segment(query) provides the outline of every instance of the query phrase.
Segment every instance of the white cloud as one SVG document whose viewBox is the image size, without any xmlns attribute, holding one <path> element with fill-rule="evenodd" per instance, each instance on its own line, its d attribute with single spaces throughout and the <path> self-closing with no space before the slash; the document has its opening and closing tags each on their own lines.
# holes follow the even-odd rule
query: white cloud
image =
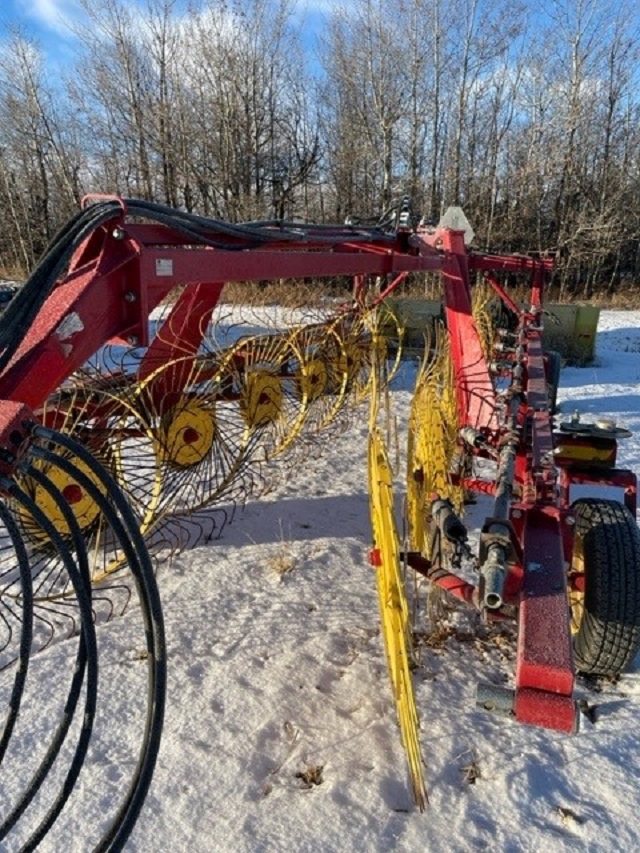
<svg viewBox="0 0 640 853">
<path fill-rule="evenodd" d="M 26 7 L 26 12 L 28 16 L 36 20 L 42 25 L 58 33 L 68 36 L 70 27 L 79 14 L 79 8 L 75 0 L 29 0 Z"/>
</svg>

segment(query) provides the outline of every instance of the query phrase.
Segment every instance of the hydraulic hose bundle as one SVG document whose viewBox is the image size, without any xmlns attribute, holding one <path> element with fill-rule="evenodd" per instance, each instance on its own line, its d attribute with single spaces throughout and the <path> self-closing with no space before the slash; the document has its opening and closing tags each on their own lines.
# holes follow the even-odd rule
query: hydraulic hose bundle
<svg viewBox="0 0 640 853">
<path fill-rule="evenodd" d="M 73 793 L 92 738 L 96 736 L 96 722 L 101 690 L 99 686 L 99 645 L 94 618 L 86 539 L 66 495 L 55 485 L 53 474 L 59 470 L 72 477 L 99 506 L 104 524 L 109 524 L 112 540 L 124 551 L 135 582 L 141 609 L 147 667 L 148 700 L 142 743 L 129 785 L 95 850 L 106 851 L 121 850 L 134 825 L 147 792 L 158 753 L 164 713 L 166 689 L 166 657 L 162 611 L 151 562 L 131 509 L 108 472 L 77 442 L 70 437 L 30 423 L 15 457 L 4 451 L 3 466 L 14 465 L 14 472 L 0 478 L 4 501 L 0 503 L 0 540 L 10 544 L 17 561 L 11 563 L 3 546 L 0 567 L 2 587 L 2 637 L 0 667 L 7 667 L 16 657 L 18 662 L 0 740 L 0 763 L 3 771 L 21 782 L 2 796 L 3 811 L 0 815 L 0 841 L 13 831 L 25 833 L 24 825 L 29 827 L 21 849 L 33 850 L 55 824 Z M 60 606 L 73 606 L 77 612 L 78 635 L 75 662 L 62 711 L 45 751 L 33 770 L 20 744 L 25 736 L 21 720 L 31 718 L 23 702 L 29 684 L 31 655 L 39 648 L 33 639 L 38 632 L 38 564 L 45 551 L 48 564 L 56 563 L 58 576 L 66 575 Z M 49 495 L 59 513 L 58 530 L 30 495 L 26 483 L 35 483 Z M 41 719 L 52 719 L 59 699 L 39 692 Z M 104 700 L 100 703 L 102 727 L 110 714 Z M 35 540 L 28 533 L 36 525 L 44 534 Z M 12 746 L 12 736 L 16 736 L 17 746 Z"/>
</svg>

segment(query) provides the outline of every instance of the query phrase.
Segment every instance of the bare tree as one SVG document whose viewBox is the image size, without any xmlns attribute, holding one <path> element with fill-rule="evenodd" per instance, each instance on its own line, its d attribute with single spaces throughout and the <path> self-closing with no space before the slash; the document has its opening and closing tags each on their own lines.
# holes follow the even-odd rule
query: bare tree
<svg viewBox="0 0 640 853">
<path fill-rule="evenodd" d="M 124 0 L 81 0 L 89 22 L 78 32 L 81 54 L 63 86 L 50 84 L 44 59 L 33 39 L 15 33 L 0 55 L 0 202 L 10 227 L 0 237 L 0 264 L 30 266 L 54 228 L 89 190 L 141 196 L 232 220 L 268 217 L 341 218 L 348 214 L 379 214 L 400 195 L 411 194 L 415 210 L 436 219 L 447 204 L 462 203 L 474 224 L 478 241 L 497 249 L 555 251 L 560 290 L 584 295 L 640 277 L 640 100 L 640 10 L 634 0 L 521 0 L 360 0 L 333 7 L 322 35 L 322 69 L 307 59 L 294 0 L 196 0 L 187 8 L 176 0 L 147 0 L 145 9 Z"/>
<path fill-rule="evenodd" d="M 387 208 L 395 191 L 397 167 L 401 160 L 406 163 L 409 145 L 400 136 L 401 120 L 407 112 L 407 82 L 409 75 L 398 13 L 400 7 L 377 0 L 359 0 L 336 11 L 327 37 L 327 79 L 325 94 L 329 124 L 333 124 L 332 157 L 340 162 L 339 169 L 351 171 L 350 183 L 358 181 L 364 191 L 363 201 L 379 209 Z M 338 208 L 342 206 L 339 197 Z"/>
<path fill-rule="evenodd" d="M 72 115 L 68 115 L 61 104 L 57 104 L 52 90 L 47 84 L 43 57 L 36 43 L 20 32 L 14 33 L 0 59 L 0 194 L 8 211 L 17 240 L 9 255 L 9 262 L 31 265 L 42 250 L 58 224 L 79 202 L 82 193 L 80 174 L 84 156 L 79 148 Z"/>
</svg>

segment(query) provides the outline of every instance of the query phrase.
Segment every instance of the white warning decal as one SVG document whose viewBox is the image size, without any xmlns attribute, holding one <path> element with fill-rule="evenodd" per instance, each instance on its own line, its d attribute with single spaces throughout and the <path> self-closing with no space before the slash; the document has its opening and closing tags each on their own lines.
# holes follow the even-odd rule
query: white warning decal
<svg viewBox="0 0 640 853">
<path fill-rule="evenodd" d="M 75 334 L 84 330 L 84 325 L 80 317 L 77 312 L 72 312 L 63 319 L 57 328 L 55 332 L 56 337 L 61 341 L 65 341 Z"/>
<path fill-rule="evenodd" d="M 173 260 L 164 258 L 156 258 L 156 275 L 160 277 L 164 277 L 173 276 Z"/>
</svg>

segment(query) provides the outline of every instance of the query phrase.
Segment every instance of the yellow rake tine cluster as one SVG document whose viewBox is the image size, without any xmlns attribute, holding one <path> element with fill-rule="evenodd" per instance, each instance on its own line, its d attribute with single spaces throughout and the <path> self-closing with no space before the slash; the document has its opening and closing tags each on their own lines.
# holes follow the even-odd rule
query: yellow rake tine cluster
<svg viewBox="0 0 640 853">
<path fill-rule="evenodd" d="M 435 494 L 452 502 L 457 511 L 461 511 L 463 503 L 463 488 L 452 483 L 452 467 L 458 449 L 457 436 L 458 428 L 454 381 L 447 334 L 443 328 L 439 328 L 435 335 L 433 355 L 428 347 L 417 378 L 411 409 L 408 434 L 407 493 L 410 545 L 412 549 L 428 554 L 429 540 L 426 527 L 430 497 Z"/>
<path fill-rule="evenodd" d="M 396 375 L 402 362 L 405 352 L 406 328 L 399 313 L 393 310 L 383 301 L 375 311 L 375 318 L 376 328 L 384 329 L 384 333 L 378 332 L 379 347 L 378 360 L 386 359 L 386 382 L 390 383 Z M 389 359 L 389 345 L 393 341 L 392 349 L 394 353 L 393 360 Z M 369 323 L 373 322 L 370 316 Z"/>
<path fill-rule="evenodd" d="M 161 544 L 166 520 L 188 516 L 212 506 L 244 500 L 264 488 L 264 463 L 283 457 L 294 465 L 296 448 L 302 452 L 371 393 L 374 362 L 382 358 L 382 350 L 372 332 L 376 311 L 348 310 L 313 322 L 237 338 L 242 326 L 232 327 L 236 342 L 222 346 L 216 338 L 216 325 L 209 326 L 197 355 L 178 341 L 173 348 L 182 354 L 157 365 L 140 381 L 135 373 L 143 351 L 110 349 L 91 367 L 77 372 L 50 399 L 42 411 L 42 419 L 64 432 L 80 437 L 117 479 L 135 510 L 143 534 Z M 94 537 L 93 551 L 102 561 L 92 566 L 92 582 L 102 583 L 126 564 L 121 557 L 105 556 L 108 550 L 101 540 L 98 509 L 78 502 L 79 523 Z M 47 503 L 34 485 L 28 483 L 37 500 Z M 22 519 L 25 530 L 29 532 L 29 519 Z M 398 353 L 392 370 L 400 364 Z M 63 482 L 62 489 L 75 484 Z"/>
<path fill-rule="evenodd" d="M 241 480 L 241 473 L 249 455 L 251 431 L 241 416 L 237 401 L 226 400 L 221 390 L 229 374 L 228 365 L 218 363 L 210 358 L 188 356 L 181 360 L 168 362 L 152 374 L 139 386 L 137 394 L 138 417 L 150 428 L 153 435 L 152 455 L 147 463 L 161 471 L 162 493 L 154 525 L 164 518 L 178 513 L 197 510 L 222 497 L 229 497 L 230 485 Z M 169 391 L 173 403 L 167 410 L 157 411 L 153 385 L 164 380 L 163 373 L 168 372 Z"/>
<path fill-rule="evenodd" d="M 419 735 L 419 722 L 410 667 L 410 657 L 412 653 L 412 641 L 409 612 L 400 571 L 399 540 L 393 510 L 392 473 L 383 439 L 376 425 L 378 408 L 376 371 L 374 367 L 373 390 L 371 405 L 368 456 L 370 508 L 374 548 L 373 552 L 382 631 L 388 668 L 415 802 L 422 812 L 428 800 L 425 785 Z"/>
<path fill-rule="evenodd" d="M 488 286 L 474 288 L 472 298 L 472 313 L 477 328 L 482 349 L 484 356 L 487 361 L 491 361 L 493 350 L 493 342 L 495 334 L 494 324 L 490 312 L 490 304 L 495 298 L 494 294 Z"/>
</svg>

